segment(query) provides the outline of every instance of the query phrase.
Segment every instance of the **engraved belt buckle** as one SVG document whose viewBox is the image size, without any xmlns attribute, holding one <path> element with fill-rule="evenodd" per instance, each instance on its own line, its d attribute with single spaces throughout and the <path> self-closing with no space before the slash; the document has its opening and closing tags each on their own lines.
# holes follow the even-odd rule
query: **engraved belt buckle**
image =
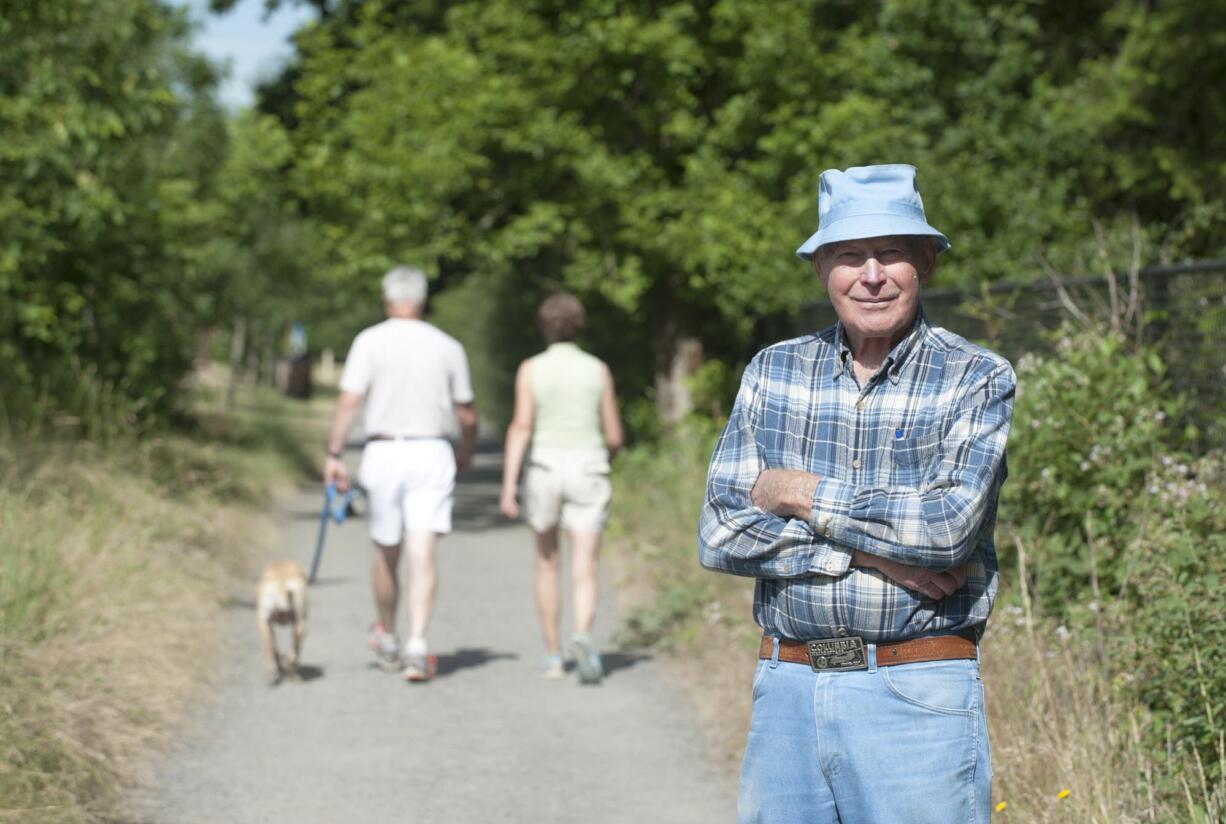
<svg viewBox="0 0 1226 824">
<path fill-rule="evenodd" d="M 856 636 L 831 639 L 808 640 L 806 644 L 811 667 L 816 672 L 854 670 L 862 670 L 868 668 L 863 638 Z"/>
</svg>

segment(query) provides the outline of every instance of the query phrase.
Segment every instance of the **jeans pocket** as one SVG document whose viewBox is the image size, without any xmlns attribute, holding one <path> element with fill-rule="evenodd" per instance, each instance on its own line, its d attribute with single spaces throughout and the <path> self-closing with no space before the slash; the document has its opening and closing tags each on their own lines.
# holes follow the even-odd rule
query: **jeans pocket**
<svg viewBox="0 0 1226 824">
<path fill-rule="evenodd" d="M 977 666 L 974 661 L 956 660 L 897 665 L 882 668 L 883 680 L 889 692 L 897 698 L 915 707 L 938 713 L 952 715 L 973 715 L 978 711 L 982 693 Z"/>
<path fill-rule="evenodd" d="M 766 659 L 759 659 L 754 674 L 752 683 L 751 696 L 753 700 L 757 700 L 761 693 L 763 686 L 763 682 L 769 669 L 770 660 Z"/>
</svg>

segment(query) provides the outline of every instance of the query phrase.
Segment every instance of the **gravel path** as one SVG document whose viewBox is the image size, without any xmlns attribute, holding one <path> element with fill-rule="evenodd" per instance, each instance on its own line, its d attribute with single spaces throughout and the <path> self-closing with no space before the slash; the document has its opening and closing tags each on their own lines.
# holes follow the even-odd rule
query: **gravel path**
<svg viewBox="0 0 1226 824">
<path fill-rule="evenodd" d="M 154 824 L 221 822 L 568 822 L 658 824 L 734 821 L 735 785 L 704 756 L 702 737 L 675 684 L 665 681 L 650 654 L 607 652 L 608 679 L 598 687 L 542 680 L 536 672 L 542 650 L 533 607 L 531 535 L 525 527 L 501 520 L 496 511 L 500 455 L 486 451 L 462 482 L 457 495 L 456 530 L 440 544 L 440 590 L 431 633 L 431 649 L 440 656 L 439 678 L 427 685 L 410 685 L 375 668 L 364 640 L 373 613 L 369 592 L 369 545 L 361 519 L 330 526 L 319 579 L 311 591 L 309 630 L 303 650 L 305 681 L 272 687 L 265 684 L 251 596 L 237 597 L 223 618 L 232 646 L 215 699 L 195 712 L 177 746 L 156 766 L 154 783 L 135 801 L 142 821 Z M 282 556 L 310 565 L 320 502 L 317 488 L 300 492 L 284 517 Z M 605 642 L 616 625 L 611 593 L 605 581 L 596 638 Z"/>
</svg>

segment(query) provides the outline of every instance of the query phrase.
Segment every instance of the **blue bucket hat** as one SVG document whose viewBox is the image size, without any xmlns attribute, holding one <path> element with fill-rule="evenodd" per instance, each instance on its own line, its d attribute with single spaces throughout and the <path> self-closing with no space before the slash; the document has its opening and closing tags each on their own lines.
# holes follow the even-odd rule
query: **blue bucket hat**
<svg viewBox="0 0 1226 824">
<path fill-rule="evenodd" d="M 886 164 L 849 168 L 845 171 L 834 169 L 824 171 L 820 176 L 818 197 L 819 229 L 795 252 L 800 258 L 811 261 L 814 253 L 820 246 L 841 241 L 893 235 L 923 235 L 935 237 L 938 242 L 938 252 L 951 247 L 947 237 L 927 223 L 916 181 L 916 168 L 908 164 Z"/>
</svg>

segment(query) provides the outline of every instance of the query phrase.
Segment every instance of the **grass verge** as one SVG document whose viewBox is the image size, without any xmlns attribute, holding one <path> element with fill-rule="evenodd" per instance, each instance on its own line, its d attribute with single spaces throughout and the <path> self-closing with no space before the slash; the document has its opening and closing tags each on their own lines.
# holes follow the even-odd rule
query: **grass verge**
<svg viewBox="0 0 1226 824">
<path fill-rule="evenodd" d="M 1089 629 L 1077 632 L 1032 614 L 1005 574 L 1005 586 L 982 647 L 982 670 L 987 692 L 997 820 L 1019 822 L 1210 822 L 1223 820 L 1226 791 L 1208 766 L 1171 755 L 1163 760 L 1141 745 L 1148 718 L 1147 709 L 1118 689 L 1100 637 Z M 627 605 L 621 643 L 665 650 L 675 675 L 684 680 L 705 728 L 712 733 L 713 750 L 730 772 L 738 767 L 750 716 L 750 682 L 759 630 L 752 622 L 752 580 L 706 572 L 696 563 L 695 534 L 707 464 L 717 433 L 702 426 L 650 448 L 629 451 L 618 463 L 609 556 L 616 569 Z M 1222 743 L 1222 766 L 1226 767 L 1226 743 Z"/>
<path fill-rule="evenodd" d="M 162 435 L 101 448 L 82 443 L 0 444 L 0 822 L 90 822 L 124 820 L 124 800 L 149 749 L 161 741 L 190 700 L 208 683 L 219 649 L 217 611 L 231 577 L 250 574 L 251 559 L 275 537 L 268 505 L 309 462 L 304 451 L 308 437 L 318 443 L 318 412 L 260 393 L 229 415 L 204 398 L 198 430 L 188 435 Z"/>
</svg>

